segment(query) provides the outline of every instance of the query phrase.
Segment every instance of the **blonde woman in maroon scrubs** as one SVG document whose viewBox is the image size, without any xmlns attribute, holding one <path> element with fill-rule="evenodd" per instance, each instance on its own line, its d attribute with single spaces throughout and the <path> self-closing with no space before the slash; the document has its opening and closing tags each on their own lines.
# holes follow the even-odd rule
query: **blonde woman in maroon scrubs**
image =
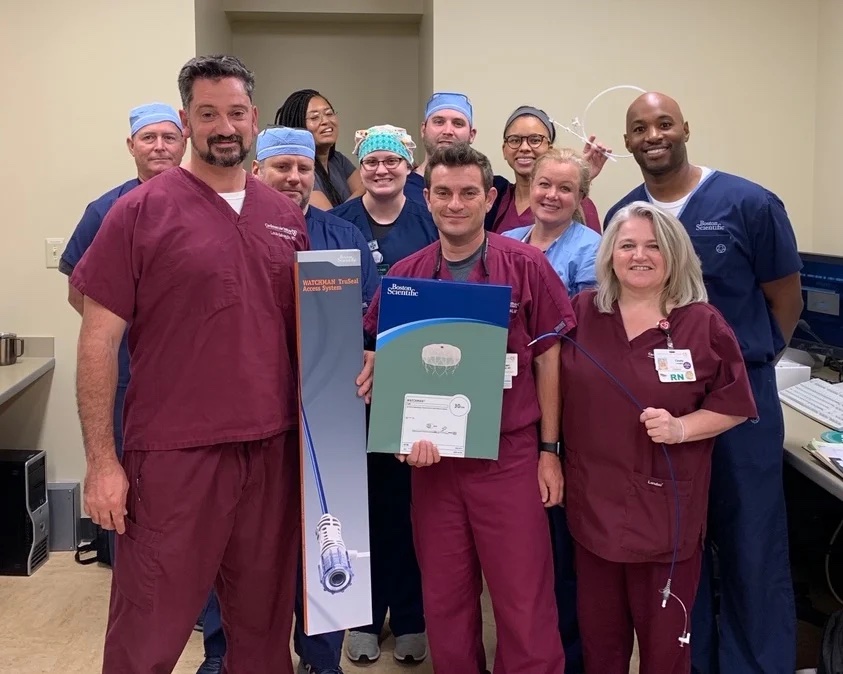
<svg viewBox="0 0 843 674">
<path fill-rule="evenodd" d="M 689 618 L 699 579 L 714 436 L 758 415 L 737 340 L 720 313 L 708 303 L 700 265 L 686 231 L 674 217 L 646 202 L 635 202 L 619 211 L 606 228 L 596 260 L 598 289 L 585 291 L 573 299 L 578 324 L 573 337 L 582 348 L 565 341 L 561 353 L 567 520 L 575 543 L 578 615 L 587 674 L 628 674 L 634 633 L 638 634 L 641 674 L 690 673 Z"/>
</svg>

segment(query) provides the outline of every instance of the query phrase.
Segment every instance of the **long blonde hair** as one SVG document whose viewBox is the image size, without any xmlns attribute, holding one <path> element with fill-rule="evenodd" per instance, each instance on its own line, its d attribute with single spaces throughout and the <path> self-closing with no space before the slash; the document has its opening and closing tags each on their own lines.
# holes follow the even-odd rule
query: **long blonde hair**
<svg viewBox="0 0 843 674">
<path fill-rule="evenodd" d="M 598 283 L 595 304 L 601 313 L 612 313 L 614 303 L 618 300 L 621 288 L 613 267 L 613 253 L 619 230 L 622 225 L 633 218 L 644 218 L 653 224 L 655 239 L 665 263 L 665 284 L 660 297 L 660 309 L 665 316 L 669 313 L 669 309 L 697 302 L 708 302 L 708 296 L 703 280 L 701 264 L 686 230 L 676 217 L 649 202 L 635 201 L 621 208 L 612 218 L 605 230 L 596 257 L 595 269 Z"/>
<path fill-rule="evenodd" d="M 547 152 L 536 159 L 530 178 L 531 185 L 542 165 L 550 161 L 562 164 L 568 164 L 576 167 L 578 171 L 580 200 L 587 198 L 590 192 L 591 177 L 590 168 L 588 164 L 579 153 L 569 148 L 555 148 L 551 147 Z M 573 220 L 580 223 L 585 223 L 585 216 L 580 204 L 578 205 L 573 215 Z"/>
</svg>

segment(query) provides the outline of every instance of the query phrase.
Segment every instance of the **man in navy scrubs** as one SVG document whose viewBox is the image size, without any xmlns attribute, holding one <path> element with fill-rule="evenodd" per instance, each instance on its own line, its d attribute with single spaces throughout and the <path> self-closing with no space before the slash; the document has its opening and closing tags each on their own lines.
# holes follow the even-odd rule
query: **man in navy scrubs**
<svg viewBox="0 0 843 674">
<path fill-rule="evenodd" d="M 171 106 L 161 103 L 150 103 L 132 108 L 129 115 L 130 135 L 126 140 L 127 148 L 134 159 L 137 170 L 137 176 L 110 190 L 88 205 L 81 219 L 77 225 L 60 259 L 59 271 L 69 277 L 97 234 L 107 213 L 117 199 L 147 180 L 172 167 L 180 164 L 186 149 L 186 143 L 178 114 Z M 125 334 L 119 349 L 118 379 L 114 408 L 114 436 L 118 457 L 122 456 L 122 418 L 125 395 L 129 380 L 129 353 Z M 82 315 L 83 297 L 72 285 L 68 284 L 68 301 L 78 313 Z M 111 563 L 114 564 L 114 531 L 107 531 Z"/>
</svg>

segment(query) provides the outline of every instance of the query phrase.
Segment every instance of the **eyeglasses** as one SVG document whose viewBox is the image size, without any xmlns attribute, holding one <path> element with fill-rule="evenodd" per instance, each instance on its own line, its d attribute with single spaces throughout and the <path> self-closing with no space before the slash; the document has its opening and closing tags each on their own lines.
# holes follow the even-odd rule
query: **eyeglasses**
<svg viewBox="0 0 843 674">
<path fill-rule="evenodd" d="M 516 149 L 520 148 L 525 139 L 531 148 L 540 148 L 546 141 L 549 142 L 549 140 L 546 136 L 539 134 L 532 134 L 527 136 L 519 135 L 511 135 L 504 138 L 504 141 L 507 146 L 512 149 Z"/>
<path fill-rule="evenodd" d="M 388 169 L 396 169 L 405 159 L 396 156 L 392 156 L 384 160 L 378 160 L 374 158 L 366 158 L 361 161 L 361 166 L 368 171 L 376 171 L 380 164 L 382 164 Z"/>
<path fill-rule="evenodd" d="M 328 120 L 332 120 L 336 118 L 336 112 L 330 108 L 323 111 L 314 111 L 306 115 L 306 120 L 309 121 L 321 122 L 323 119 Z"/>
</svg>

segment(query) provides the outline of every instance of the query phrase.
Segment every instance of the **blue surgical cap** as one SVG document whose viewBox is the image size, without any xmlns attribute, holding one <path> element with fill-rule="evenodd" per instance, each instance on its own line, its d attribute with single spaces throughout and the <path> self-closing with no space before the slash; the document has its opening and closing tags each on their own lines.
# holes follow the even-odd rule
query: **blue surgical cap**
<svg viewBox="0 0 843 674">
<path fill-rule="evenodd" d="M 134 108 L 130 111 L 129 119 L 131 128 L 130 135 L 133 136 L 141 129 L 146 126 L 157 123 L 167 121 L 174 123 L 180 131 L 184 130 L 176 110 L 167 104 L 155 102 L 138 106 Z"/>
<path fill-rule="evenodd" d="M 310 131 L 303 129 L 297 129 L 286 127 L 272 127 L 264 130 L 258 135 L 256 145 L 256 157 L 259 162 L 267 158 L 278 155 L 288 155 L 303 156 L 315 160 L 315 144 L 314 139 Z"/>
<path fill-rule="evenodd" d="M 436 112 L 443 110 L 452 110 L 460 113 L 465 116 L 468 121 L 469 126 L 473 126 L 473 107 L 468 97 L 461 93 L 445 92 L 433 93 L 427 103 L 425 113 L 425 121 Z"/>
</svg>

